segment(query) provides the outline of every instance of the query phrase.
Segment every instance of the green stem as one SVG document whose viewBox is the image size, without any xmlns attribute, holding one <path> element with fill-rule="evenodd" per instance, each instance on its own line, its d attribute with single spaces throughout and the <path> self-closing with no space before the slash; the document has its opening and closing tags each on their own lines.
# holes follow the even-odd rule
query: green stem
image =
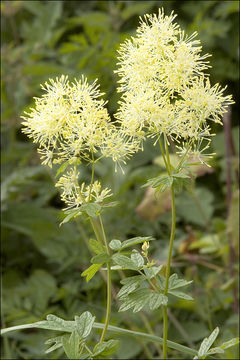
<svg viewBox="0 0 240 360">
<path fill-rule="evenodd" d="M 163 159 L 169 176 L 170 174 L 170 169 L 168 168 L 168 164 L 166 160 L 166 157 L 165 156 L 163 147 L 160 137 L 159 138 L 159 143 Z"/>
<path fill-rule="evenodd" d="M 163 339 L 160 337 L 141 332 L 138 332 L 121 328 L 115 326 L 109 325 L 107 330 L 112 333 L 115 333 L 134 337 L 144 339 L 142 340 L 158 343 L 161 345 L 163 344 Z M 39 328 L 44 329 L 53 330 L 52 325 L 49 325 L 49 321 L 41 321 L 37 322 L 23 325 L 19 325 L 3 329 L 0 330 L 0 334 L 3 335 L 9 332 L 19 330 L 34 328 Z M 185 354 L 193 355 L 197 355 L 198 351 L 169 340 L 167 342 L 168 347 L 184 353 Z M 75 321 L 66 321 L 67 325 L 64 328 L 60 326 L 59 328 L 54 328 L 55 331 L 67 332 L 70 333 L 74 330 L 75 326 Z M 98 329 L 103 329 L 104 325 L 96 322 L 93 324 L 93 328 Z"/>
<path fill-rule="evenodd" d="M 100 234 L 99 233 L 99 232 L 96 220 L 94 218 L 90 217 L 89 217 L 91 225 L 93 229 L 97 239 L 99 242 L 99 243 L 103 244 L 102 238 Z"/>
<path fill-rule="evenodd" d="M 180 170 L 181 167 L 190 149 L 190 143 L 189 143 L 185 153 L 180 160 L 176 168 L 176 173 L 179 169 Z"/>
<path fill-rule="evenodd" d="M 172 254 L 173 244 L 175 233 L 175 197 L 174 188 L 172 184 L 171 188 L 171 192 L 172 210 L 172 223 L 170 239 L 168 256 L 166 272 L 166 282 L 165 286 L 164 295 L 167 296 L 168 292 L 169 278 L 170 274 L 171 258 Z M 164 306 L 163 311 L 164 326 L 163 339 L 163 359 L 167 359 L 167 339 L 168 325 L 167 306 Z"/>
<path fill-rule="evenodd" d="M 149 280 L 148 276 L 146 279 L 149 283 L 154 289 L 154 290 L 158 292 L 159 290 L 158 289 L 151 280 L 150 278 Z M 144 273 L 140 270 L 138 270 L 139 273 L 144 276 Z"/>
<path fill-rule="evenodd" d="M 94 173 L 95 169 L 94 166 L 95 164 L 94 155 L 92 151 L 92 166 L 91 181 L 90 186 L 89 197 L 88 202 L 90 202 L 92 195 L 91 196 L 93 184 L 94 178 Z"/>
<path fill-rule="evenodd" d="M 166 297 L 168 293 L 169 278 L 170 274 L 171 260 L 173 245 L 174 238 L 175 234 L 175 197 L 174 188 L 172 184 L 171 189 L 171 194 L 172 216 L 172 222 L 170 239 L 168 257 L 167 261 L 166 274 L 166 281 L 165 285 L 164 294 Z M 163 306 L 163 324 L 164 322 L 163 329 L 163 359 L 167 359 L 167 347 L 168 321 L 167 306 Z M 161 143 L 160 141 L 160 147 L 165 163 L 169 176 L 171 175 L 171 166 L 169 153 L 168 148 L 167 138 L 166 135 L 164 139 L 165 141 L 165 146 L 166 156 L 165 158 L 163 147 Z"/>
<path fill-rule="evenodd" d="M 111 267 L 110 263 L 107 263 L 107 300 L 106 315 L 104 327 L 101 335 L 100 342 L 100 343 L 104 341 L 105 336 L 108 326 L 110 318 L 111 310 Z M 106 248 L 108 254 L 110 255 L 110 251 L 106 237 L 102 220 L 101 215 L 99 215 L 99 218 L 102 232 L 103 238 Z"/>
</svg>

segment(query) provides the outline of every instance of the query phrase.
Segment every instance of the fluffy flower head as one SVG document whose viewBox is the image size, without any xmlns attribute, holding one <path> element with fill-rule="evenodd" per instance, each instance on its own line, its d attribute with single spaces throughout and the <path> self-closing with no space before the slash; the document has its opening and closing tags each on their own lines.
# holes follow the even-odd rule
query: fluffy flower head
<svg viewBox="0 0 240 360">
<path fill-rule="evenodd" d="M 202 48 L 200 41 L 196 39 L 197 33 L 187 36 L 174 21 L 176 15 L 165 16 L 162 8 L 157 15 L 145 15 L 143 19 L 140 18 L 140 23 L 135 36 L 121 45 L 119 52 L 119 67 L 116 71 L 120 77 L 118 91 L 123 92 L 118 111 L 115 115 L 122 127 L 124 132 L 130 136 L 142 136 L 146 135 L 152 136 L 164 134 L 174 139 L 181 138 L 197 138 L 199 134 L 209 135 L 208 119 L 221 124 L 221 117 L 227 109 L 228 105 L 233 103 L 231 96 L 224 96 L 223 90 L 218 84 L 211 87 L 208 74 L 203 71 L 210 67 L 206 59 L 211 55 L 202 55 Z"/>
<path fill-rule="evenodd" d="M 74 166 L 71 170 L 67 171 L 64 175 L 60 177 L 59 181 L 56 183 L 56 187 L 59 187 L 61 190 L 61 198 L 67 205 L 66 209 L 73 208 L 78 208 L 83 204 L 92 201 L 99 203 L 103 202 L 105 198 L 111 196 L 110 189 L 106 188 L 102 190 L 101 185 L 99 181 L 95 181 L 92 185 L 85 186 L 85 183 L 79 184 L 79 173 Z"/>
</svg>

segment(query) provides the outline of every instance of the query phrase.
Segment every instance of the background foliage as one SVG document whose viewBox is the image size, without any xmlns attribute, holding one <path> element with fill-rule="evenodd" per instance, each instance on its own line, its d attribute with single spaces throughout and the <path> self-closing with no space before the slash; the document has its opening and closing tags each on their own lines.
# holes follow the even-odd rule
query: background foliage
<svg viewBox="0 0 240 360">
<path fill-rule="evenodd" d="M 239 97 L 238 46 L 239 1 L 178 1 L 3 1 L 1 5 L 2 27 L 2 205 L 2 327 L 10 326 L 39 320 L 52 313 L 69 320 L 87 310 L 95 314 L 99 322 L 103 320 L 106 287 L 104 283 L 105 274 L 98 275 L 87 284 L 80 274 L 88 265 L 91 256 L 87 240 L 93 236 L 87 223 L 80 220 L 58 227 L 62 217 L 62 203 L 55 187 L 53 173 L 46 167 L 41 166 L 35 147 L 21 132 L 20 115 L 33 105 L 31 97 L 40 95 L 39 83 L 44 83 L 48 78 L 68 74 L 72 79 L 84 73 L 90 81 L 98 77 L 111 114 L 115 112 L 119 96 L 116 92 L 116 77 L 113 72 L 116 67 L 116 51 L 120 43 L 135 33 L 139 15 L 157 11 L 159 7 L 164 7 L 167 14 L 174 10 L 178 15 L 177 20 L 187 33 L 197 30 L 205 52 L 212 53 L 211 70 L 212 82 L 219 82 L 223 85 L 228 84 L 228 93 L 232 93 L 235 100 Z M 228 213 L 226 199 L 226 151 L 223 128 L 215 125 L 214 130 L 217 134 L 212 143 L 212 148 L 217 154 L 213 162 L 213 168 L 199 168 L 193 196 L 184 192 L 177 197 L 177 228 L 173 264 L 175 272 L 189 280 L 194 279 L 192 291 L 195 302 L 171 301 L 169 339 L 197 347 L 201 339 L 217 326 L 221 328 L 219 342 L 237 336 L 237 316 L 233 309 L 235 299 L 234 290 L 237 268 L 237 259 L 232 264 L 229 246 L 229 235 L 233 241 L 234 253 L 238 253 L 238 193 L 235 175 L 238 166 L 236 157 L 232 158 L 232 201 Z M 96 174 L 106 185 L 111 186 L 120 204 L 112 211 L 107 210 L 104 219 L 109 237 L 123 240 L 135 236 L 153 236 L 158 240 L 151 243 L 151 256 L 160 262 L 166 260 L 170 218 L 168 194 L 164 195 L 156 202 L 149 188 L 146 193 L 141 186 L 149 178 L 163 171 L 161 158 L 151 143 L 146 143 L 146 150 L 136 155 L 125 167 L 125 176 L 120 172 L 115 173 L 111 160 L 96 167 Z M 40 330 L 12 333 L 3 339 L 2 359 L 61 359 L 65 356 L 59 351 L 46 355 L 44 342 L 49 334 Z M 135 316 L 129 311 L 126 315 L 118 312 L 118 304 L 114 302 L 111 324 L 148 332 L 150 325 L 154 333 L 161 335 L 162 315 L 160 311 Z M 122 336 L 117 358 L 145 358 L 148 353 L 156 354 L 153 344 L 148 345 Z M 239 104 L 232 106 L 232 134 L 237 152 Z M 224 357 L 231 359 L 238 358 L 235 348 L 230 348 Z M 119 275 L 114 274 L 115 291 L 119 290 Z M 89 178 L 89 169 L 82 170 L 83 180 Z M 180 356 L 172 351 L 171 356 Z"/>
</svg>

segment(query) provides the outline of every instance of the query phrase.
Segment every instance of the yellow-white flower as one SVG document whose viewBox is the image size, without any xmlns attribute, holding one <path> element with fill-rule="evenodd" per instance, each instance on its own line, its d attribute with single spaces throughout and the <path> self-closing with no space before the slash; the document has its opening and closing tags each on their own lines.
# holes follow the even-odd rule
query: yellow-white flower
<svg viewBox="0 0 240 360">
<path fill-rule="evenodd" d="M 85 183 L 82 183 L 80 187 L 79 182 L 79 171 L 78 173 L 75 166 L 73 168 L 60 177 L 59 181 L 56 183 L 56 187 L 59 187 L 61 190 L 61 198 L 67 205 L 66 209 L 73 208 L 78 208 L 83 204 L 87 203 L 91 201 L 101 203 L 108 197 L 112 195 L 110 189 L 106 188 L 102 190 L 101 185 L 99 181 L 95 181 L 92 185 L 85 186 Z"/>
<path fill-rule="evenodd" d="M 221 118 L 228 106 L 233 103 L 231 95 L 224 96 L 222 88 L 217 84 L 211 87 L 208 74 L 203 73 L 209 66 L 207 59 L 208 54 L 202 55 L 202 49 L 200 41 L 196 39 L 197 32 L 188 37 L 174 21 L 176 15 L 165 16 L 162 8 L 157 15 L 146 15 L 141 19 L 136 36 L 122 44 L 119 51 L 119 67 L 116 71 L 120 77 L 118 91 L 123 92 L 119 108 L 115 116 L 125 133 L 129 136 L 159 136 L 163 133 L 173 139 L 197 139 L 200 134 L 208 137 L 210 128 L 207 124 L 208 119 L 221 124 Z"/>
<path fill-rule="evenodd" d="M 99 85 L 94 81 L 90 86 L 84 77 L 77 81 L 70 83 L 67 77 L 63 75 L 55 80 L 51 79 L 40 87 L 46 92 L 41 98 L 35 98 L 35 106 L 29 113 L 25 113 L 23 125 L 26 127 L 22 130 L 35 142 L 40 144 L 38 151 L 41 155 L 42 163 L 51 166 L 55 163 L 60 164 L 64 162 L 74 163 L 76 159 L 84 159 L 89 161 L 95 153 L 102 151 L 104 156 L 111 157 L 118 162 L 127 158 L 138 149 L 135 141 L 133 146 L 127 137 L 118 134 L 118 129 L 111 123 L 109 114 L 105 106 L 106 102 L 100 98 L 103 94 L 99 90 Z"/>
</svg>

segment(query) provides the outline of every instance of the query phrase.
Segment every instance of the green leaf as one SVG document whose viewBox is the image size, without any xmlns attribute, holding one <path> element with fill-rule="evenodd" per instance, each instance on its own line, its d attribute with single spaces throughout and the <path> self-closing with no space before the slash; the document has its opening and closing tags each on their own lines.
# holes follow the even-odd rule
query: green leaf
<svg viewBox="0 0 240 360">
<path fill-rule="evenodd" d="M 163 305 L 167 305 L 168 299 L 166 295 L 158 293 L 154 292 L 154 294 L 153 292 L 149 301 L 149 304 L 150 310 L 154 310 L 158 308 L 159 306 Z"/>
<path fill-rule="evenodd" d="M 174 290 L 170 290 L 167 292 L 174 296 L 182 299 L 189 300 L 194 300 L 191 296 L 183 292 L 178 291 Z"/>
<path fill-rule="evenodd" d="M 111 258 L 111 256 L 107 253 L 102 253 L 100 254 L 99 254 L 95 256 L 91 259 L 91 262 L 94 264 L 102 264 L 110 262 Z"/>
<path fill-rule="evenodd" d="M 172 174 L 172 175 L 174 178 L 189 179 L 190 177 L 185 173 L 181 172 L 181 173 Z"/>
<path fill-rule="evenodd" d="M 50 314 L 46 316 L 47 320 L 48 321 L 41 322 L 47 327 L 43 327 L 50 330 L 54 330 L 66 332 L 71 332 L 73 331 L 75 327 L 73 322 L 71 321 L 66 321 L 52 314 Z"/>
<path fill-rule="evenodd" d="M 89 335 L 91 331 L 95 320 L 95 316 L 92 316 L 92 314 L 90 312 L 86 311 L 79 317 L 80 316 L 75 316 L 75 321 L 77 325 L 77 330 L 78 334 L 81 338 L 85 338 Z"/>
<path fill-rule="evenodd" d="M 87 282 L 90 281 L 101 267 L 103 264 L 101 263 L 99 264 L 93 264 L 88 268 L 81 274 L 82 277 L 86 276 L 86 280 Z"/>
<path fill-rule="evenodd" d="M 163 265 L 159 265 L 161 266 L 153 266 L 150 268 L 148 267 L 144 268 L 144 272 L 148 279 L 151 279 L 159 273 L 163 267 Z"/>
<path fill-rule="evenodd" d="M 130 239 L 129 239 L 122 242 L 122 244 L 121 249 L 125 249 L 126 248 L 137 244 L 142 243 L 146 241 L 149 241 L 156 240 L 151 237 L 135 237 Z"/>
<path fill-rule="evenodd" d="M 103 253 L 105 249 L 103 245 L 98 241 L 94 239 L 90 239 L 89 241 L 89 245 L 91 249 L 94 253 L 98 255 L 99 254 Z"/>
<path fill-rule="evenodd" d="M 77 208 L 79 209 L 75 209 L 67 210 L 63 213 L 67 214 L 67 215 L 60 224 L 60 227 L 63 223 L 64 224 L 68 222 L 73 218 L 77 216 L 82 214 L 81 210 L 80 209 L 82 208 Z"/>
<path fill-rule="evenodd" d="M 177 288 L 186 286 L 192 283 L 194 281 L 189 281 L 182 279 L 178 279 L 178 275 L 175 273 L 176 274 L 172 274 L 169 279 L 169 290 L 175 289 Z"/>
<path fill-rule="evenodd" d="M 133 312 L 137 312 L 141 310 L 146 304 L 149 300 L 152 294 L 150 290 L 146 288 L 142 288 L 144 289 L 140 289 L 135 292 L 130 294 L 128 297 L 124 298 L 123 302 L 119 309 L 119 312 L 129 310 L 127 309 L 133 308 Z"/>
<path fill-rule="evenodd" d="M 129 3 L 125 4 L 127 5 L 126 8 L 123 9 L 121 15 L 124 20 L 126 20 L 135 15 L 140 15 L 146 13 L 151 9 L 154 4 L 154 1 L 147 1 L 149 2 Z"/>
<path fill-rule="evenodd" d="M 224 342 L 221 346 L 220 344 L 220 348 L 225 349 L 227 349 L 228 348 L 236 345 L 239 344 L 239 338 L 234 338 L 226 342 Z"/>
<path fill-rule="evenodd" d="M 116 251 L 120 249 L 121 249 L 122 244 L 120 240 L 114 239 L 109 243 L 109 247 L 113 250 L 117 250 Z"/>
<path fill-rule="evenodd" d="M 69 162 L 64 162 L 59 168 L 56 174 L 56 177 L 59 177 L 57 176 L 64 172 L 69 165 Z"/>
<path fill-rule="evenodd" d="M 124 268 L 132 270 L 137 270 L 138 268 L 134 262 L 131 259 L 124 255 L 119 254 L 115 254 L 112 256 L 112 260 L 118 265 L 123 267 Z"/>
<path fill-rule="evenodd" d="M 171 176 L 165 175 L 161 175 L 159 176 L 148 180 L 147 183 L 142 186 L 142 187 L 146 187 L 151 186 L 154 188 L 156 188 L 156 191 L 161 192 L 165 191 L 166 188 L 171 186 L 173 182 L 173 177 Z"/>
<path fill-rule="evenodd" d="M 123 295 L 125 296 L 129 294 L 135 290 L 139 287 L 141 282 L 145 280 L 145 278 L 141 275 L 137 276 L 136 276 L 124 279 L 120 282 L 122 283 L 122 281 L 125 281 L 125 285 L 121 288 L 117 295 L 119 298 L 123 296 Z"/>
<path fill-rule="evenodd" d="M 95 216 L 99 215 L 101 208 L 100 204 L 96 203 L 87 203 L 89 204 L 85 204 L 81 206 L 81 211 L 83 211 L 87 213 L 90 217 L 97 217 Z"/>
<path fill-rule="evenodd" d="M 144 258 L 136 251 L 134 251 L 131 255 L 131 259 L 137 267 L 139 269 L 141 269 L 144 264 Z"/>
<path fill-rule="evenodd" d="M 179 193 L 182 189 L 184 187 L 188 190 L 191 184 L 191 178 L 185 174 L 184 173 L 181 173 L 172 175 L 173 177 L 173 185 L 176 192 Z"/>
<path fill-rule="evenodd" d="M 45 342 L 46 345 L 51 345 L 50 348 L 48 348 L 45 352 L 45 353 L 49 353 L 61 347 L 62 347 L 62 336 L 59 336 L 49 339 L 46 341 Z"/>
<path fill-rule="evenodd" d="M 118 347 L 120 342 L 119 340 L 115 340 L 111 339 L 111 340 L 97 344 L 94 348 L 93 352 L 93 356 L 99 356 L 99 355 L 103 356 L 107 356 L 111 355 L 116 351 Z"/>
<path fill-rule="evenodd" d="M 140 282 L 145 280 L 147 278 L 143 275 L 136 275 L 134 276 L 128 277 L 121 280 L 120 283 L 124 285 L 129 284 L 136 282 Z"/>
<path fill-rule="evenodd" d="M 211 349 L 207 352 L 206 356 L 207 355 L 217 354 L 220 353 L 224 353 L 224 350 L 219 347 L 216 347 Z"/>
<path fill-rule="evenodd" d="M 195 189 L 194 194 L 191 194 L 185 191 L 180 194 L 176 199 L 176 211 L 182 219 L 188 223 L 190 222 L 199 225 L 206 226 L 206 219 L 210 219 L 213 213 L 214 208 L 213 205 L 214 198 L 213 193 L 206 188 L 202 188 L 200 187 Z M 205 214 L 203 216 L 199 207 L 203 209 Z"/>
<path fill-rule="evenodd" d="M 79 347 L 81 342 L 81 339 L 77 331 L 73 331 L 71 335 L 66 335 L 62 336 L 62 343 L 64 350 L 66 354 L 69 359 L 79 359 L 80 353 L 81 355 Z"/>
<path fill-rule="evenodd" d="M 201 357 L 207 354 L 208 351 L 216 339 L 219 333 L 219 329 L 220 328 L 216 327 L 209 337 L 205 338 L 202 342 L 199 349 L 198 353 L 198 357 Z"/>
</svg>

